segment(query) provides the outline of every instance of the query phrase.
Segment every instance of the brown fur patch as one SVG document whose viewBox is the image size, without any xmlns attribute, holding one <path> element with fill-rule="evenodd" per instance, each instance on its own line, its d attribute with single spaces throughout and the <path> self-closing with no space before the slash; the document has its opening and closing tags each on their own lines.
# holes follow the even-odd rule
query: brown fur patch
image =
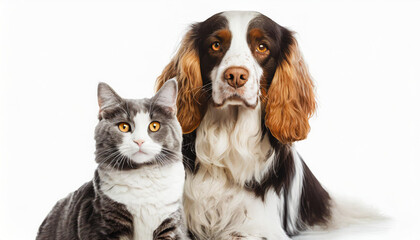
<svg viewBox="0 0 420 240">
<path fill-rule="evenodd" d="M 313 82 L 301 55 L 296 40 L 293 38 L 293 43 L 289 46 L 289 50 L 286 54 L 285 58 L 277 68 L 270 87 L 267 94 L 265 124 L 270 130 L 272 135 L 285 144 L 300 140 L 305 139 L 310 130 L 309 119 L 315 111 L 316 106 Z"/>
<path fill-rule="evenodd" d="M 268 41 L 264 39 L 265 34 L 264 34 L 262 30 L 257 28 L 255 28 L 250 30 L 247 37 L 248 39 L 248 43 L 250 47 L 252 53 L 256 59 L 260 64 L 270 55 L 270 50 L 268 46 Z M 265 52 L 261 52 L 257 51 L 257 47 L 261 44 L 263 44 L 267 46 L 267 50 Z"/>
<path fill-rule="evenodd" d="M 165 68 L 162 73 L 158 78 L 156 84 L 156 91 L 159 90 L 166 81 L 177 76 L 178 88 L 177 106 L 178 108 L 177 117 L 181 125 L 184 134 L 192 132 L 197 128 L 201 121 L 202 115 L 200 99 L 202 96 L 202 81 L 200 67 L 200 62 L 197 50 L 196 50 L 193 42 L 191 30 L 184 38 L 178 51 L 171 61 Z"/>
</svg>

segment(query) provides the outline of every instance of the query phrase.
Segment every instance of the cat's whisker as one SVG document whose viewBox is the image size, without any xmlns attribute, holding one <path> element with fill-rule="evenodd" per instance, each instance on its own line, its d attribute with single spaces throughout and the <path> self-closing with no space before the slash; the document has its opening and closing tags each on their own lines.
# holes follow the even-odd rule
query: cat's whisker
<svg viewBox="0 0 420 240">
<path fill-rule="evenodd" d="M 112 161 L 112 166 L 111 167 L 112 169 L 116 169 L 116 165 L 117 166 L 120 154 L 118 154 L 112 159 L 111 163 Z"/>
<path fill-rule="evenodd" d="M 172 160 L 166 157 L 161 155 L 157 155 L 156 157 L 157 163 L 161 166 L 167 165 L 165 163 L 169 161 L 170 161 Z"/>
<path fill-rule="evenodd" d="M 99 152 L 101 153 L 96 153 L 96 157 L 100 157 L 104 155 L 105 155 L 118 151 L 118 149 L 116 148 L 110 148 L 112 149 L 108 149 L 104 151 Z"/>
<path fill-rule="evenodd" d="M 169 116 L 158 111 L 152 112 L 160 108 L 165 109 L 176 105 L 176 91 L 173 82 L 162 87 L 161 96 L 157 95 L 150 100 L 129 100 L 121 98 L 106 84 L 102 83 L 98 84 L 99 122 L 95 130 L 95 140 L 96 144 L 95 159 L 97 166 L 93 179 L 68 196 L 64 201 L 59 201 L 39 228 L 37 239 L 74 239 L 79 238 L 100 239 L 112 235 L 113 239 L 141 239 L 164 238 L 172 235 L 178 239 L 188 239 L 182 217 L 182 188 L 185 178 L 181 160 L 182 154 L 179 148 L 173 150 L 159 145 L 174 141 L 181 142 L 182 136 L 179 131 L 171 131 L 161 140 L 157 140 L 152 136 L 154 131 L 150 131 L 150 121 L 161 121 L 163 128 L 180 127 L 175 116 Z M 140 153 L 137 144 L 133 145 L 134 137 L 149 141 L 153 139 L 149 144 L 140 145 L 145 154 Z M 143 112 L 149 108 L 149 113 Z M 74 225 L 76 228 L 67 228 Z M 174 206 L 178 209 L 175 213 Z M 88 223 L 88 229 L 84 223 Z M 171 223 L 165 220 L 170 219 Z"/>
<path fill-rule="evenodd" d="M 111 153 L 104 158 L 103 157 L 102 155 L 101 160 L 100 164 L 104 164 L 108 162 L 108 160 L 112 158 L 118 154 L 118 152 L 115 152 Z"/>
<path fill-rule="evenodd" d="M 171 150 L 167 149 L 169 150 L 167 150 L 163 148 L 161 149 L 164 151 L 168 151 L 163 153 L 167 154 L 165 155 L 170 155 L 172 157 L 180 157 L 184 160 L 185 159 L 189 161 L 193 161 L 192 159 L 186 156 L 181 154 L 180 156 L 175 154 L 176 153 L 172 153 Z M 191 166 L 187 164 L 184 164 L 184 167 L 189 168 L 187 169 L 193 172 L 193 170 Z"/>
<path fill-rule="evenodd" d="M 117 170 L 121 170 L 120 171 L 124 169 L 122 169 L 124 162 L 127 162 L 125 161 L 129 160 L 129 158 L 122 154 L 120 154 L 118 155 L 117 166 Z"/>
<path fill-rule="evenodd" d="M 173 153 L 171 152 L 167 152 L 163 150 L 162 153 L 167 156 L 170 157 L 174 158 L 175 159 L 182 159 L 182 155 L 180 154 Z"/>
<path fill-rule="evenodd" d="M 125 156 L 119 155 L 119 157 L 116 162 L 117 162 L 117 163 L 116 167 L 117 171 L 121 171 L 122 169 L 123 168 L 120 169 L 121 166 L 122 168 L 123 158 Z"/>
<path fill-rule="evenodd" d="M 125 156 L 120 154 L 117 162 L 117 170 L 120 170 L 121 172 L 124 163 L 125 161 L 126 156 L 125 158 Z"/>
<path fill-rule="evenodd" d="M 118 151 L 115 152 L 106 157 L 101 163 L 106 164 L 108 161 L 109 160 L 116 157 L 120 154 Z M 105 167 L 106 169 L 110 167 L 113 162 L 114 161 L 109 161 L 108 165 Z"/>
<path fill-rule="evenodd" d="M 175 156 L 179 157 L 179 156 L 188 160 L 192 161 L 193 159 L 190 158 L 186 156 L 181 154 L 179 155 L 173 152 L 172 150 L 162 147 L 162 150 L 166 152 L 164 153 L 171 154 L 173 155 L 171 156 Z M 183 146 L 188 146 L 186 145 L 185 145 Z"/>
<path fill-rule="evenodd" d="M 134 168 L 133 161 L 130 160 L 129 163 L 130 161 L 131 168 Z"/>
</svg>

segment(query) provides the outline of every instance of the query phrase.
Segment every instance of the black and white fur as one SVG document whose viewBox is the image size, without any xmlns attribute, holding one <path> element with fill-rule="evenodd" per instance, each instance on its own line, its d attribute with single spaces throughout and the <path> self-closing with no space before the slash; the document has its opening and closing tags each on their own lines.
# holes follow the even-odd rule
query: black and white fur
<svg viewBox="0 0 420 240">
<path fill-rule="evenodd" d="M 276 68 L 281 61 L 282 51 L 286 51 L 287 43 L 280 43 L 285 36 L 290 38 L 292 33 L 258 12 L 222 12 L 211 17 L 205 21 L 194 24 L 183 41 L 177 54 L 158 79 L 158 87 L 169 78 L 176 77 L 185 85 L 194 81 L 201 81 L 198 85 L 204 90 L 192 96 L 198 103 L 202 117 L 197 128 L 184 129 L 184 141 L 183 145 L 184 163 L 188 170 L 184 191 L 184 206 L 189 230 L 196 239 L 263 239 L 270 240 L 287 239 L 303 230 L 317 226 L 325 226 L 331 223 L 334 203 L 327 192 L 316 179 L 297 152 L 292 143 L 283 143 L 274 137 L 265 125 L 265 110 L 261 100 L 261 87 L 263 78 L 269 86 Z M 272 47 L 272 54 L 263 61 L 258 60 L 248 38 L 250 28 L 261 28 L 263 32 L 270 36 L 266 40 Z M 227 68 L 239 66 L 246 69 L 249 74 L 246 84 L 239 88 L 231 88 L 223 76 Z M 186 71 L 193 69 L 189 64 L 195 61 L 183 61 L 184 54 L 188 57 L 198 55 L 200 80 L 182 77 Z M 212 39 L 222 42 L 221 49 L 216 53 L 210 51 Z M 227 28 L 229 37 L 221 39 L 214 33 Z M 184 107 L 187 103 L 188 98 L 178 100 L 178 107 Z M 178 115 L 181 125 L 185 122 L 185 116 Z M 188 92 L 195 92 L 195 87 Z M 193 49 L 191 54 L 187 48 Z"/>
</svg>

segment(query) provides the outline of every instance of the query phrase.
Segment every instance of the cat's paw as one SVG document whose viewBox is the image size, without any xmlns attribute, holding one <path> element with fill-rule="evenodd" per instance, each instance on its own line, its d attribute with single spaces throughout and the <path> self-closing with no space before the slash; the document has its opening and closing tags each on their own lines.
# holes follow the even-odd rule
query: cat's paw
<svg viewBox="0 0 420 240">
<path fill-rule="evenodd" d="M 153 239 L 154 240 L 193 240 L 188 236 L 187 232 L 186 232 L 179 228 L 172 228 L 169 230 L 165 230 L 156 235 Z M 195 240 L 199 240 L 194 238 L 193 238 Z"/>
<path fill-rule="evenodd" d="M 181 239 L 177 236 L 179 235 L 174 231 L 166 231 L 164 232 L 163 232 L 157 236 L 156 240 L 174 240 Z"/>
<path fill-rule="evenodd" d="M 163 236 L 156 239 L 159 240 L 176 240 L 177 238 L 176 237 L 168 236 Z"/>
<path fill-rule="evenodd" d="M 257 236 L 252 236 L 248 234 L 235 232 L 235 233 L 230 234 L 231 236 L 230 240 L 269 240 L 265 237 Z"/>
<path fill-rule="evenodd" d="M 167 232 L 163 233 L 156 238 L 156 240 L 173 240 L 177 239 L 176 234 L 174 232 L 170 231 L 171 232 Z"/>
</svg>

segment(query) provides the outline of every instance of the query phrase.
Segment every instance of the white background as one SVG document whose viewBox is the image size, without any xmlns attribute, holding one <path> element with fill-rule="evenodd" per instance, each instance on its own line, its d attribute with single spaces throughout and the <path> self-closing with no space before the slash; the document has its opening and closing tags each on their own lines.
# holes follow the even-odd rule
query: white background
<svg viewBox="0 0 420 240">
<path fill-rule="evenodd" d="M 297 143 L 297 148 L 320 181 L 333 193 L 355 198 L 378 209 L 394 219 L 390 230 L 356 232 L 350 231 L 324 236 L 325 239 L 420 239 L 418 232 L 420 208 L 420 60 L 420 1 L 322 1 L 318 2 L 270 1 L 158 1 L 142 3 L 135 1 L 40 1 L 0 0 L 0 239 L 34 239 L 38 227 L 55 202 L 91 179 L 95 168 L 93 132 L 97 121 L 96 87 L 99 81 L 107 82 L 122 96 L 128 98 L 150 97 L 153 93 L 154 80 L 169 61 L 189 23 L 203 20 L 215 13 L 225 10 L 254 10 L 262 12 L 280 24 L 297 32 L 298 41 L 317 86 L 318 110 L 311 122 L 312 130 L 307 140 Z M 318 236 L 307 239 L 322 239 Z"/>
</svg>

